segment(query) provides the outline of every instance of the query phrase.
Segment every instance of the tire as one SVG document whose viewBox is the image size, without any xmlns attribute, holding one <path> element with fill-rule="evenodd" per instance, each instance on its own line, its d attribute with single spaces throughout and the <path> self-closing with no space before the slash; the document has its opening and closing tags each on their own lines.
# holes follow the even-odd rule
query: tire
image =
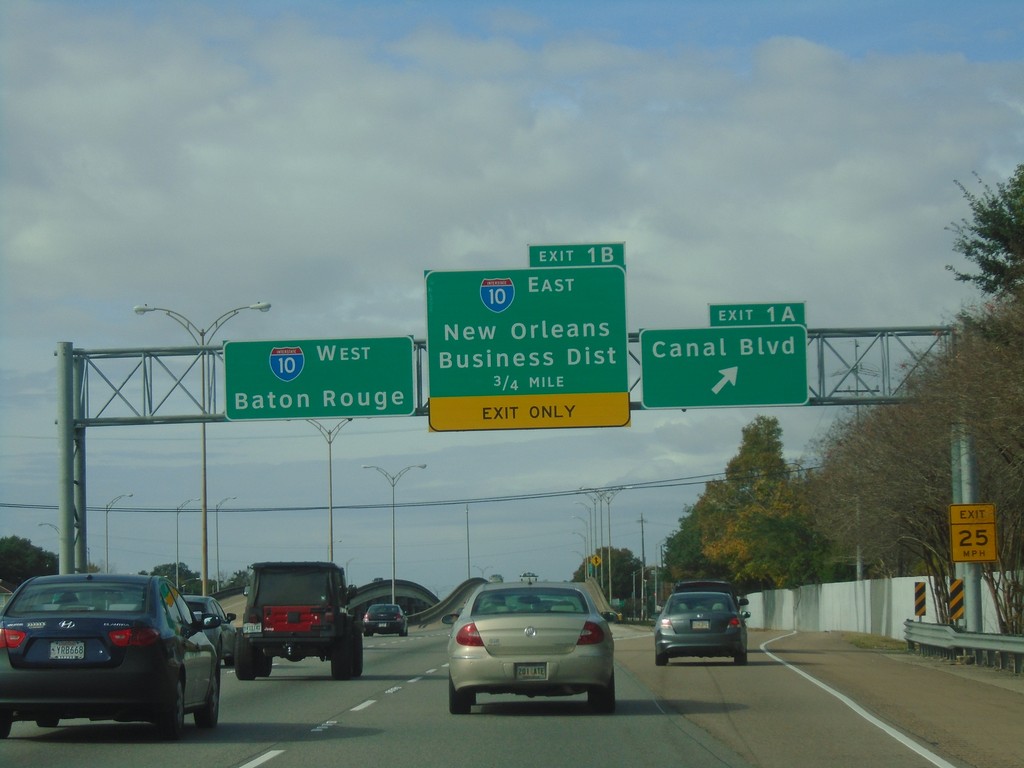
<svg viewBox="0 0 1024 768">
<path fill-rule="evenodd" d="M 220 690 L 220 669 L 218 665 L 211 680 L 211 685 L 204 703 L 201 709 L 197 710 L 194 714 L 194 720 L 197 727 L 202 728 L 212 728 L 217 725 L 219 718 Z"/>
<path fill-rule="evenodd" d="M 740 665 L 747 665 L 748 661 L 748 655 L 746 650 L 743 651 L 734 655 L 733 659 L 735 664 Z"/>
<path fill-rule="evenodd" d="M 12 729 L 13 717 L 13 713 L 10 711 L 0 711 L 0 740 L 8 738 Z"/>
<path fill-rule="evenodd" d="M 472 706 L 476 703 L 476 697 L 475 693 L 469 692 L 462 692 L 456 690 L 450 676 L 449 677 L 449 712 L 454 715 L 458 715 L 469 714 Z"/>
<path fill-rule="evenodd" d="M 372 630 L 365 630 L 364 633 L 365 636 L 369 637 L 373 635 L 374 634 Z"/>
<path fill-rule="evenodd" d="M 352 638 L 347 637 L 337 641 L 332 648 L 330 661 L 332 678 L 336 680 L 351 680 L 353 673 L 353 650 L 352 646 L 353 642 Z"/>
<path fill-rule="evenodd" d="M 668 658 L 667 654 L 663 653 L 655 653 L 655 662 L 656 666 L 666 666 L 668 663 Z"/>
<path fill-rule="evenodd" d="M 161 737 L 166 740 L 179 740 L 184 728 L 184 682 L 179 678 L 176 685 L 176 693 L 173 701 L 158 713 L 155 724 Z"/>
<path fill-rule="evenodd" d="M 236 679 L 246 681 L 254 680 L 256 676 L 256 672 L 254 656 L 254 651 L 251 643 L 240 636 L 236 639 L 235 662 L 235 673 Z"/>
<path fill-rule="evenodd" d="M 357 678 L 362 676 L 364 663 L 364 659 L 362 637 L 360 633 L 356 632 L 353 636 L 353 640 L 354 646 L 352 656 L 352 676 Z"/>
<path fill-rule="evenodd" d="M 253 665 L 256 677 L 270 677 L 273 665 L 273 657 L 255 650 Z"/>
<path fill-rule="evenodd" d="M 602 688 L 593 688 L 588 691 L 588 705 L 597 712 L 604 714 L 610 714 L 614 712 L 616 706 L 614 673 L 613 673 L 607 686 Z"/>
<path fill-rule="evenodd" d="M 35 721 L 38 727 L 45 728 L 54 728 L 58 726 L 59 722 L 59 718 L 55 717 L 42 717 L 44 718 L 39 718 Z"/>
</svg>

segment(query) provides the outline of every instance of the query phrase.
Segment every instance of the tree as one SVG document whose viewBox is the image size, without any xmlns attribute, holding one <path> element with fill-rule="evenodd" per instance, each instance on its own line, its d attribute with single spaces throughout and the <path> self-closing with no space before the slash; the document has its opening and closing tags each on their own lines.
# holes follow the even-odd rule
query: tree
<svg viewBox="0 0 1024 768">
<path fill-rule="evenodd" d="M 972 194 L 961 182 L 956 182 L 972 210 L 973 220 L 964 219 L 948 227 L 956 234 L 954 249 L 979 268 L 979 274 L 962 273 L 949 264 L 946 268 L 955 273 L 957 281 L 972 282 L 985 293 L 991 295 L 1010 293 L 1024 286 L 1024 164 L 1018 166 L 1008 183 L 997 183 L 995 192 L 975 174 L 976 179 L 983 188 L 981 195 Z"/>
<path fill-rule="evenodd" d="M 30 540 L 14 536 L 0 537 L 0 579 L 17 584 L 33 576 L 58 573 L 58 559 L 57 555 L 32 544 Z"/>
<path fill-rule="evenodd" d="M 789 587 L 818 581 L 826 574 L 831 546 L 826 536 L 816 529 L 803 485 L 783 457 L 782 433 L 777 419 L 759 416 L 742 430 L 742 442 L 738 453 L 728 462 L 724 479 L 709 482 L 699 500 L 680 521 L 680 528 L 669 540 L 665 561 L 673 578 L 723 578 L 737 582 L 742 587 Z"/>
<path fill-rule="evenodd" d="M 151 575 L 162 576 L 174 583 L 177 577 L 179 589 L 184 589 L 184 585 L 190 581 L 200 579 L 200 574 L 192 570 L 185 563 L 178 563 L 177 566 L 173 563 L 167 563 L 155 566 L 151 571 Z"/>
</svg>

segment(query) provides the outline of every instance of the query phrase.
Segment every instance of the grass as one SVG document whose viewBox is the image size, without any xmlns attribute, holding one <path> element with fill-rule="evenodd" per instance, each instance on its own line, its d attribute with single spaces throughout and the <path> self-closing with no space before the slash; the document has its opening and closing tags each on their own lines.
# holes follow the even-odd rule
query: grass
<svg viewBox="0 0 1024 768">
<path fill-rule="evenodd" d="M 877 650 L 890 652 L 899 651 L 907 651 L 907 642 L 888 637 L 869 634 L 857 633 L 844 633 L 844 638 L 853 645 L 858 648 L 866 650 Z"/>
</svg>

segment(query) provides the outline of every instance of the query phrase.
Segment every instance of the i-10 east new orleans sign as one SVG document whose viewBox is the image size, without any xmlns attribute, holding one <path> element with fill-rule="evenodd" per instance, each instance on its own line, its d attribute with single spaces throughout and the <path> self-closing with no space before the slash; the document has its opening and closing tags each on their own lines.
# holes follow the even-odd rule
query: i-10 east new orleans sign
<svg viewBox="0 0 1024 768">
<path fill-rule="evenodd" d="M 630 422 L 624 270 L 618 266 L 588 266 L 584 267 L 450 272 L 437 270 L 426 274 L 429 411 L 430 429 L 440 431 L 625 426 Z"/>
<path fill-rule="evenodd" d="M 645 408 L 676 408 L 801 405 L 808 401 L 807 368 L 807 331 L 803 325 L 734 326 L 680 330 L 641 330 L 640 335 L 642 382 L 642 403 Z"/>
<path fill-rule="evenodd" d="M 343 418 L 408 415 L 415 413 L 414 382 L 414 342 L 411 336 L 398 337 L 308 340 L 226 342 L 224 346 L 225 385 L 226 397 L 225 415 L 228 420 Z"/>
</svg>

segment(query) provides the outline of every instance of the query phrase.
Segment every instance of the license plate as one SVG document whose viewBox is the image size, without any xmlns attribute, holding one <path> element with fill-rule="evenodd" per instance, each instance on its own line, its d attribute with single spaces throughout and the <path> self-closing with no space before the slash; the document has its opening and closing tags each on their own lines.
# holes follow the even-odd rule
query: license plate
<svg viewBox="0 0 1024 768">
<path fill-rule="evenodd" d="M 537 664 L 517 664 L 515 667 L 515 675 L 517 680 L 547 680 L 547 670 L 546 663 L 539 663 Z"/>
<path fill-rule="evenodd" d="M 262 632 L 262 623 L 243 623 L 243 634 L 256 633 Z"/>
<path fill-rule="evenodd" d="M 81 660 L 85 658 L 85 641 L 59 640 L 50 642 L 50 654 L 49 658 L 52 660 Z"/>
<path fill-rule="evenodd" d="M 710 624 L 709 620 L 692 620 L 691 625 L 691 629 L 696 630 L 710 630 Z"/>
</svg>

